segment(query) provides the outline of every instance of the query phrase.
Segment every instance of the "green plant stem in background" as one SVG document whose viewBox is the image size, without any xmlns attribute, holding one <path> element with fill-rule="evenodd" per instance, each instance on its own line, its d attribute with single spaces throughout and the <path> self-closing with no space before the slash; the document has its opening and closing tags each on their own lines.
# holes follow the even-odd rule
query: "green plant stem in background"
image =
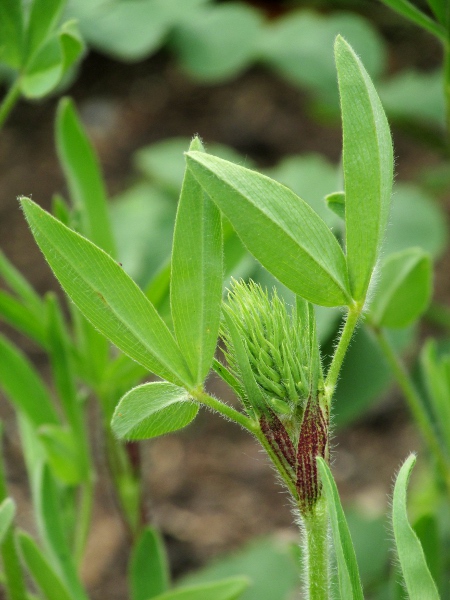
<svg viewBox="0 0 450 600">
<path fill-rule="evenodd" d="M 76 563 L 78 566 L 82 562 L 91 524 L 94 495 L 94 484 L 92 478 L 88 482 L 84 484 L 80 492 L 79 510 L 77 516 L 77 525 L 75 533 L 74 548 L 74 554 Z"/>
<path fill-rule="evenodd" d="M 305 543 L 301 545 L 306 553 L 304 560 L 305 575 L 306 579 L 304 588 L 309 590 L 308 600 L 328 600 L 329 596 L 329 546 L 328 523 L 328 512 L 325 499 L 323 496 L 313 508 L 310 517 L 302 517 L 305 540 Z"/>
<path fill-rule="evenodd" d="M 450 38 L 444 44 L 444 93 L 446 116 L 446 128 L 449 145 L 450 143 Z"/>
<path fill-rule="evenodd" d="M 372 326 L 373 331 L 396 379 L 406 399 L 412 414 L 422 434 L 429 449 L 436 458 L 441 474 L 444 479 L 447 489 L 450 495 L 450 465 L 448 460 L 443 452 L 427 414 L 420 396 L 402 362 L 392 346 L 384 330 L 376 327 Z"/>
<path fill-rule="evenodd" d="M 20 97 L 20 78 L 18 77 L 11 86 L 3 100 L 0 106 L 0 129 L 2 128 L 4 123 L 8 116 Z"/>
<path fill-rule="evenodd" d="M 330 365 L 325 382 L 325 396 L 328 406 L 330 406 L 332 398 L 338 379 L 340 370 L 342 366 L 345 356 L 353 335 L 363 308 L 363 303 L 357 303 L 349 308 L 344 327 L 343 328 Z"/>
<path fill-rule="evenodd" d="M 3 542 L 1 546 L 1 554 L 5 579 L 5 587 L 7 591 L 8 600 L 28 600 L 28 598 L 16 545 L 13 526 L 11 526 L 6 534 Z M 2 502 L 8 497 L 3 459 L 3 453 L 0 451 L 0 502 Z M 0 427 L 0 445 L 2 445 L 3 433 L 1 424 Z"/>
</svg>

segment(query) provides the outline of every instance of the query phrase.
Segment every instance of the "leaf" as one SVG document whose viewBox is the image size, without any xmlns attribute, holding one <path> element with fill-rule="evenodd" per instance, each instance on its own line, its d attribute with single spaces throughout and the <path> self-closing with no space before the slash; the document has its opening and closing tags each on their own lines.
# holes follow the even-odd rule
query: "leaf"
<svg viewBox="0 0 450 600">
<path fill-rule="evenodd" d="M 430 256 L 419 248 L 411 248 L 389 256 L 382 263 L 379 279 L 373 300 L 370 306 L 371 317 L 376 325 L 381 327 L 400 328 L 408 326 L 423 314 L 430 302 L 432 290 L 432 266 Z"/>
<path fill-rule="evenodd" d="M 184 578 L 181 583 L 183 587 L 207 583 L 234 576 L 243 575 L 249 578 L 251 584 L 242 596 L 242 600 L 285 600 L 291 596 L 295 597 L 295 591 L 299 583 L 298 571 L 296 561 L 292 560 L 286 540 L 266 538 L 252 541 L 246 547 L 223 558 L 218 559 Z"/>
<path fill-rule="evenodd" d="M 28 307 L 38 316 L 42 315 L 44 308 L 42 300 L 27 280 L 13 264 L 8 259 L 0 249 L 0 274 L 10 288 L 22 301 Z"/>
<path fill-rule="evenodd" d="M 37 242 L 65 291 L 81 311 L 98 329 L 124 352 L 151 371 L 166 379 L 190 385 L 192 379 L 184 359 L 171 334 L 152 305 L 141 291 L 116 262 L 100 249 L 78 234 L 70 230 L 28 199 L 22 199 L 22 204 L 28 221 Z"/>
<path fill-rule="evenodd" d="M 180 64 L 193 77 L 210 83 L 222 81 L 237 75 L 254 60 L 257 50 L 257 44 L 262 32 L 263 21 L 260 12 L 244 4 L 230 3 L 207 7 L 192 18 L 183 22 L 176 27 L 171 40 L 177 53 Z"/>
<path fill-rule="evenodd" d="M 202 384 L 210 370 L 217 343 L 221 310 L 223 269 L 222 258 L 223 251 L 221 218 L 219 210 L 205 193 L 191 172 L 187 168 L 180 197 L 176 219 L 172 254 L 170 298 L 174 331 L 181 351 L 185 356 L 196 384 Z M 190 150 L 203 149 L 200 141 L 196 137 L 190 145 Z"/>
<path fill-rule="evenodd" d="M 439 595 L 435 584 L 428 568 L 424 554 L 419 539 L 409 523 L 407 514 L 406 497 L 407 487 L 411 472 L 416 460 L 412 453 L 406 460 L 399 471 L 394 488 L 392 517 L 393 521 L 393 528 L 397 551 L 404 580 L 410 600 L 439 600 Z"/>
<path fill-rule="evenodd" d="M 60 578 L 32 538 L 27 533 L 20 532 L 18 538 L 21 553 L 25 563 L 34 580 L 45 596 L 46 600 L 73 600 L 73 596 L 69 593 Z"/>
<path fill-rule="evenodd" d="M 164 593 L 169 588 L 169 577 L 167 559 L 163 542 L 157 531 L 153 528 L 147 526 L 142 532 L 139 538 L 133 548 L 128 575 L 130 583 L 131 600 L 149 600 L 160 594 Z"/>
<path fill-rule="evenodd" d="M 336 552 L 340 596 L 342 600 L 364 600 L 356 557 L 345 516 L 341 504 L 338 491 L 331 472 L 327 464 L 321 457 L 317 457 L 316 460 L 323 488 L 323 492 L 327 501 L 327 507 L 329 512 L 335 553 Z"/>
<path fill-rule="evenodd" d="M 198 404 L 194 403 L 187 392 L 183 389 L 169 383 L 161 382 L 152 382 L 136 387 L 123 396 L 116 408 L 111 424 L 112 430 L 117 437 L 128 440 L 147 439 L 168 433 L 182 428 L 189 424 L 195 417 L 198 411 Z"/>
<path fill-rule="evenodd" d="M 0 507 L 0 547 L 4 540 L 6 535 L 10 528 L 13 522 L 16 512 L 16 507 L 15 503 L 13 499 L 8 497 L 1 502 Z"/>
<path fill-rule="evenodd" d="M 428 4 L 432 10 L 436 17 L 439 22 L 444 26 L 446 25 L 447 21 L 447 14 L 446 10 L 447 6 L 447 0 L 428 0 Z"/>
<path fill-rule="evenodd" d="M 435 36 L 445 43 L 446 39 L 446 34 L 445 29 L 436 23 L 416 6 L 407 0 L 381 0 L 389 7 L 404 17 Z"/>
<path fill-rule="evenodd" d="M 27 61 L 31 58 L 41 45 L 45 43 L 51 33 L 56 27 L 61 16 L 65 4 L 64 0 L 33 0 L 31 7 L 26 35 L 26 57 Z"/>
<path fill-rule="evenodd" d="M 354 13 L 333 10 L 324 15 L 308 10 L 291 11 L 271 22 L 259 44 L 261 59 L 293 83 L 306 88 L 319 95 L 321 101 L 337 108 L 339 103 L 335 69 L 332 57 L 333 44 L 338 33 L 343 36 L 357 52 L 371 77 L 376 78 L 380 77 L 385 69 L 386 57 L 385 45 L 376 28 L 366 19 Z"/>
<path fill-rule="evenodd" d="M 342 37 L 338 36 L 335 45 L 335 57 L 340 91 L 343 132 L 343 165 L 345 184 L 346 242 L 348 268 L 353 298 L 359 301 L 364 299 L 383 240 L 389 215 L 393 174 L 393 152 L 389 127 L 381 104 L 374 87 L 364 67 L 352 49 Z"/>
<path fill-rule="evenodd" d="M 37 51 L 27 65 L 20 81 L 22 94 L 29 98 L 40 98 L 52 92 L 61 82 L 68 70 L 82 54 L 84 46 L 74 22 L 67 22 L 62 26 L 57 34 L 48 39 L 46 43 Z"/>
<path fill-rule="evenodd" d="M 66 538 L 62 517 L 61 507 L 55 482 L 46 464 L 41 464 L 35 477 L 36 487 L 36 498 L 35 498 L 39 529 L 53 563 L 61 576 L 73 600 L 89 600 L 82 586 L 77 573 Z"/>
<path fill-rule="evenodd" d="M 329 194 L 325 197 L 325 201 L 329 209 L 333 211 L 339 218 L 345 221 L 345 192 L 333 192 L 335 193 Z"/>
<path fill-rule="evenodd" d="M 19 69 L 22 65 L 23 54 L 24 36 L 23 14 L 22 3 L 16 0 L 2 0 L 0 3 L 0 61 L 15 69 Z"/>
<path fill-rule="evenodd" d="M 309 205 L 284 186 L 262 175 L 213 156 L 198 152 L 188 152 L 187 159 L 189 168 L 207 193 L 229 220 L 247 248 L 266 268 L 291 290 L 313 303 L 330 306 L 349 303 L 349 293 L 344 256 L 336 239 L 325 224 Z"/>
<path fill-rule="evenodd" d="M 0 385 L 11 402 L 16 408 L 24 413 L 36 428 L 45 424 L 59 424 L 59 419 L 50 397 L 42 381 L 34 368 L 24 355 L 10 342 L 0 335 Z"/>
<path fill-rule="evenodd" d="M 22 303 L 12 296 L 0 290 L 0 316 L 9 324 L 35 341 L 45 348 L 47 344 L 45 328 L 45 323 L 43 323 L 41 318 L 37 319 L 36 314 Z"/>
<path fill-rule="evenodd" d="M 79 462 L 79 454 L 77 441 L 71 431 L 62 427 L 53 425 L 47 425 L 40 428 L 38 434 L 41 441 L 45 449 L 48 461 L 53 472 L 58 479 L 65 484 L 71 486 L 79 485 L 85 478 L 86 474 Z"/>
<path fill-rule="evenodd" d="M 224 581 L 208 584 L 199 585 L 175 590 L 171 591 L 155 597 L 154 600 L 238 600 L 249 585 L 249 581 L 243 577 L 235 577 Z"/>
<path fill-rule="evenodd" d="M 98 161 L 93 147 L 85 132 L 77 114 L 73 103 L 69 98 L 64 98 L 59 102 L 56 123 L 56 140 L 59 158 L 67 180 L 72 200 L 80 212 L 82 221 L 82 233 L 94 243 L 110 255 L 115 256 L 115 245 L 111 229 L 107 207 L 106 193 Z"/>
</svg>

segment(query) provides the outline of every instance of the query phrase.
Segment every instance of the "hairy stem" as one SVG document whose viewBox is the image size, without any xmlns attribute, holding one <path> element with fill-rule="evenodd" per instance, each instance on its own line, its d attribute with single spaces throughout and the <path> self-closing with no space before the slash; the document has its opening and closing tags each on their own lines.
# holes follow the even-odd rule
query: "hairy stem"
<svg viewBox="0 0 450 600">
<path fill-rule="evenodd" d="M 348 311 L 344 327 L 343 328 L 330 365 L 325 382 L 325 398 L 329 407 L 338 380 L 339 374 L 341 368 L 348 348 L 363 308 L 363 304 L 358 303 L 350 307 Z"/>
<path fill-rule="evenodd" d="M 328 515 L 325 498 L 321 497 L 309 515 L 302 517 L 304 538 L 302 543 L 304 558 L 304 566 L 305 588 L 308 593 L 307 600 L 328 600 L 330 591 L 329 554 Z"/>
<path fill-rule="evenodd" d="M 259 427 L 257 423 L 245 415 L 213 397 L 201 390 L 190 390 L 191 396 L 200 403 L 221 414 L 226 418 L 231 420 L 239 424 L 252 433 L 255 434 Z"/>
<path fill-rule="evenodd" d="M 414 419 L 419 427 L 426 444 L 436 459 L 440 470 L 446 484 L 447 488 L 450 494 L 450 466 L 447 458 L 442 450 L 435 432 L 426 411 L 422 400 L 403 363 L 393 348 L 384 331 L 380 328 L 372 327 L 383 353 L 387 360 L 399 386 L 403 393 Z"/>
<path fill-rule="evenodd" d="M 3 100 L 0 106 L 0 129 L 1 129 L 8 116 L 20 97 L 20 80 L 18 77 L 11 86 Z"/>
</svg>

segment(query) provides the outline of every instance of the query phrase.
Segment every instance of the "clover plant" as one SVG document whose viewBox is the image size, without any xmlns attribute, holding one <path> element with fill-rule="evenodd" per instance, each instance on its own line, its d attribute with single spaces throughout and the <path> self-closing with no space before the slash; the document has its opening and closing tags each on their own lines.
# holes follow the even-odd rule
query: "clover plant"
<svg viewBox="0 0 450 600">
<path fill-rule="evenodd" d="M 303 595 L 313 600 L 364 598 L 353 545 L 330 468 L 330 420 L 333 410 L 333 399 L 344 359 L 358 324 L 365 320 L 379 339 L 405 387 L 411 405 L 443 477 L 448 479 L 449 458 L 438 442 L 430 418 L 390 344 L 384 328 L 406 326 L 423 313 L 430 297 L 431 260 L 423 250 L 412 248 L 382 259 L 383 244 L 389 219 L 393 174 L 393 150 L 388 123 L 371 79 L 357 55 L 341 36 L 334 43 L 342 113 L 344 189 L 328 199 L 328 203 L 345 222 L 343 245 L 320 216 L 292 190 L 266 176 L 206 153 L 198 137 L 191 142 L 176 218 L 170 269 L 170 320 L 165 323 L 157 308 L 116 262 L 109 232 L 101 230 L 103 203 L 83 215 L 88 221 L 70 222 L 64 203 L 57 202 L 55 218 L 25 197 L 21 203 L 33 235 L 61 285 L 87 322 L 76 312 L 76 321 L 95 326 L 86 330 L 97 345 L 100 332 L 143 369 L 159 378 L 126 391 L 112 414 L 114 395 L 105 397 L 105 415 L 112 415 L 112 430 L 119 439 L 135 441 L 179 430 L 193 421 L 202 406 L 213 410 L 244 428 L 261 443 L 290 496 L 301 531 Z M 412 455 L 401 468 L 395 486 L 393 502 L 393 531 L 403 581 L 410 599 L 439 598 L 419 538 L 409 523 L 406 511 L 406 488 L 415 459 Z M 233 281 L 223 303 L 223 244 L 230 224 L 245 246 L 264 267 L 296 296 L 291 307 L 275 292 L 252 282 Z M 341 307 L 346 317 L 327 365 L 318 341 L 314 304 L 324 307 Z M 80 158 L 60 140 L 60 151 L 74 199 L 83 205 L 96 182 L 80 184 Z M 242 403 L 239 411 L 209 393 L 204 384 L 212 368 L 234 391 Z M 71 565 L 61 555 L 61 546 L 53 532 L 49 541 L 58 556 L 62 585 L 76 598 L 84 598 Z M 193 596 L 174 591 L 157 598 L 235 598 L 242 592 L 240 581 L 237 588 L 215 596 L 198 589 Z M 219 337 L 223 342 L 227 365 L 213 358 Z M 107 384 L 104 353 L 102 378 L 95 380 L 99 392 Z M 53 494 L 48 469 L 41 472 L 47 493 Z M 11 509 L 5 506 L 5 523 L 11 520 Z M 333 585 L 333 560 L 337 567 L 337 584 Z M 39 420 L 39 412 L 29 408 L 29 416 Z M 71 113 L 63 104 L 61 121 Z M 154 592 L 147 591 L 135 597 L 143 600 Z M 67 226 L 76 225 L 90 240 Z M 14 580 L 14 560 L 10 582 Z"/>
</svg>

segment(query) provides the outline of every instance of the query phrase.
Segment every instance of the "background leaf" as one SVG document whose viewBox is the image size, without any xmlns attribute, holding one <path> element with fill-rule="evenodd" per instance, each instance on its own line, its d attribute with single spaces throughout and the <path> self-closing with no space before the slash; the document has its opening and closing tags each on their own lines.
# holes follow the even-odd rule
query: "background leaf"
<svg viewBox="0 0 450 600">
<path fill-rule="evenodd" d="M 198 586 L 171 591 L 155 597 L 155 600 L 236 600 L 241 597 L 243 593 L 250 583 L 246 578 L 240 577 L 235 578 L 215 583 L 199 585 Z"/>
<path fill-rule="evenodd" d="M 157 382 L 152 382 L 137 387 L 129 391 L 120 401 L 115 410 L 111 425 L 114 433 L 120 438 L 129 439 L 145 439 L 165 434 L 182 428 L 189 424 L 195 417 L 198 411 L 198 405 L 191 400 L 188 393 L 183 389 L 169 383 Z"/>
<path fill-rule="evenodd" d="M 149 600 L 160 594 L 166 592 L 169 586 L 169 574 L 166 554 L 163 541 L 156 530 L 150 527 L 145 527 L 133 548 L 129 569 L 129 580 L 130 584 L 131 600 Z"/>
<path fill-rule="evenodd" d="M 410 600 L 439 600 L 438 592 L 427 565 L 425 557 L 419 539 L 409 523 L 407 514 L 406 495 L 408 481 L 416 460 L 415 455 L 410 455 L 401 468 L 397 477 L 394 489 L 392 514 L 393 528 L 397 551 L 405 584 Z"/>
</svg>

